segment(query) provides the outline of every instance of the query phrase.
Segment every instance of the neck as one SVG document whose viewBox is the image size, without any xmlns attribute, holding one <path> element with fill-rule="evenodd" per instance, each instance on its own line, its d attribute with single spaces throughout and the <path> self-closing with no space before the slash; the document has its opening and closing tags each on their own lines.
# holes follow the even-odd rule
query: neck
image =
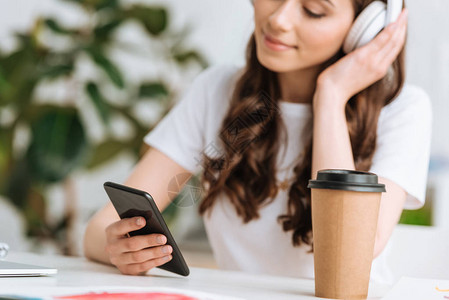
<svg viewBox="0 0 449 300">
<path fill-rule="evenodd" d="M 315 91 L 317 78 L 322 68 L 308 68 L 310 69 L 305 69 L 288 72 L 278 73 L 278 79 L 280 87 L 281 95 L 281 101 L 291 102 L 296 103 L 312 103 L 313 97 Z"/>
</svg>

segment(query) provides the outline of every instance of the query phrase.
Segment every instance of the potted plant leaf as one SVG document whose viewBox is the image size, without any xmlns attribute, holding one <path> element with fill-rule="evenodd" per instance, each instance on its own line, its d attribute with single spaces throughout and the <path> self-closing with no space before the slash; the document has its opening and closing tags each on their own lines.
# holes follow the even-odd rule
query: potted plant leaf
<svg viewBox="0 0 449 300">
<path fill-rule="evenodd" d="M 182 72 L 193 65 L 199 69 L 207 67 L 206 59 L 196 50 L 186 47 L 184 42 L 190 30 L 174 31 L 169 29 L 169 12 L 163 7 L 138 4 L 127 6 L 117 0 L 59 0 L 78 6 L 85 13 L 88 23 L 75 27 L 64 26 L 57 18 L 39 17 L 27 32 L 15 35 L 18 41 L 16 49 L 7 53 L 0 50 L 0 195 L 12 202 L 23 214 L 27 225 L 27 234 L 36 240 L 57 239 L 62 253 L 73 254 L 73 242 L 68 239 L 75 213 L 71 174 L 78 170 L 92 170 L 111 161 L 120 154 L 125 152 L 132 153 L 137 160 L 142 151 L 142 139 L 174 105 L 178 92 L 162 78 L 130 80 L 109 54 L 109 49 L 120 46 L 151 67 L 151 62 L 146 62 L 133 45 L 123 45 L 123 41 L 118 41 L 116 35 L 118 30 L 130 23 L 137 24 L 156 47 L 152 56 L 173 69 Z M 65 213 L 57 223 L 51 223 L 46 220 L 48 187 L 61 183 L 66 191 Z M 88 100 L 105 130 L 104 136 L 99 140 L 92 139 L 88 134 L 89 124 L 83 116 L 84 107 L 80 102 L 81 95 Z M 157 121 L 150 124 L 143 122 L 135 114 L 135 105 L 156 101 L 161 108 Z M 39 88 L 49 84 L 63 88 L 65 97 L 59 102 L 46 101 L 39 92 Z M 131 129 L 125 138 L 118 138 L 112 134 L 111 125 L 115 117 L 121 117 Z M 85 78 L 79 75 L 79 65 L 87 60 L 95 69 L 92 76 Z M 117 91 L 125 101 L 119 104 L 111 100 L 110 91 Z M 51 39 L 64 39 L 64 47 L 52 47 Z"/>
</svg>

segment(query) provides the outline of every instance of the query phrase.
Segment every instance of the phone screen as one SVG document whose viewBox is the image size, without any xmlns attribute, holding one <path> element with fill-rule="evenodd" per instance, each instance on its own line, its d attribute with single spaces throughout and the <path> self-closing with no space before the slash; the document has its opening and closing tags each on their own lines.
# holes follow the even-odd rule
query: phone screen
<svg viewBox="0 0 449 300">
<path fill-rule="evenodd" d="M 130 236 L 152 234 L 156 233 L 165 235 L 167 238 L 167 244 L 173 247 L 172 260 L 163 265 L 159 266 L 159 268 L 185 276 L 189 275 L 189 269 L 167 226 L 152 197 L 147 192 L 110 182 L 106 182 L 104 185 L 105 190 L 114 206 L 121 219 L 126 218 L 130 218 L 138 216 L 144 217 L 146 221 L 146 225 L 141 229 L 129 233 Z"/>
</svg>

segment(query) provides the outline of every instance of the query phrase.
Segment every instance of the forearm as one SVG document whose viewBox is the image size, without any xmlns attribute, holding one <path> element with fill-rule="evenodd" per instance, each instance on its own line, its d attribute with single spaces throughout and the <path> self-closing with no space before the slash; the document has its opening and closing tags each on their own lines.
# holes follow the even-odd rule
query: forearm
<svg viewBox="0 0 449 300">
<path fill-rule="evenodd" d="M 392 181 L 381 177 L 379 177 L 379 182 L 385 184 L 387 192 L 382 194 L 378 218 L 378 223 L 373 257 L 376 258 L 383 250 L 387 244 L 399 220 L 406 200 L 407 194 L 404 189 Z"/>
<path fill-rule="evenodd" d="M 342 99 L 338 99 L 338 96 L 332 95 L 332 89 L 321 89 L 317 88 L 313 102 L 314 117 L 313 122 L 313 139 L 312 162 L 312 178 L 316 178 L 317 172 L 322 169 L 353 169 L 355 168 L 348 128 L 346 121 L 345 111 L 344 107 L 346 102 Z"/>
<path fill-rule="evenodd" d="M 316 178 L 317 172 L 322 169 L 355 169 L 351 144 L 344 108 L 341 99 L 336 99 L 332 96 L 318 91 L 315 96 L 314 103 L 313 145 L 312 162 L 312 177 Z M 377 230 L 374 249 L 374 258 L 380 254 L 385 246 L 387 239 L 381 234 L 381 230 Z"/>
<path fill-rule="evenodd" d="M 108 264 L 111 264 L 109 257 L 105 249 L 107 243 L 105 229 L 109 225 L 111 221 L 107 218 L 105 218 L 105 212 L 110 208 L 105 207 L 94 215 L 89 222 L 86 229 L 84 237 L 84 255 L 88 258 L 92 260 Z"/>
<path fill-rule="evenodd" d="M 110 264 L 110 262 L 107 253 L 105 252 L 106 240 L 104 231 L 94 229 L 95 225 L 91 221 L 88 226 L 84 238 L 84 255 L 89 259 L 100 262 Z"/>
</svg>

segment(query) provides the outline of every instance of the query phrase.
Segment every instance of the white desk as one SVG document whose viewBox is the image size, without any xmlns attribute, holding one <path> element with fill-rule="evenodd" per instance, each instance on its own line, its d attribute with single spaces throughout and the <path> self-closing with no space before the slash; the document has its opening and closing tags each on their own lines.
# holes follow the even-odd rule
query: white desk
<svg viewBox="0 0 449 300">
<path fill-rule="evenodd" d="M 53 277 L 7 278 L 0 278 L 0 291 L 5 287 L 19 286 L 23 289 L 24 287 L 37 286 L 56 287 L 61 286 L 66 287 L 121 286 L 144 287 L 160 287 L 173 288 L 213 293 L 229 296 L 241 297 L 247 299 L 319 299 L 314 296 L 314 280 L 256 275 L 239 272 L 199 268 L 190 268 L 191 274 L 187 277 L 182 277 L 157 269 L 152 270 L 149 276 L 131 276 L 121 275 L 116 268 L 92 262 L 80 257 L 69 257 L 49 255 L 40 255 L 29 253 L 17 253 L 11 252 L 6 260 L 58 268 L 58 275 Z M 378 299 L 386 293 L 390 287 L 370 285 L 370 299 Z"/>
</svg>

